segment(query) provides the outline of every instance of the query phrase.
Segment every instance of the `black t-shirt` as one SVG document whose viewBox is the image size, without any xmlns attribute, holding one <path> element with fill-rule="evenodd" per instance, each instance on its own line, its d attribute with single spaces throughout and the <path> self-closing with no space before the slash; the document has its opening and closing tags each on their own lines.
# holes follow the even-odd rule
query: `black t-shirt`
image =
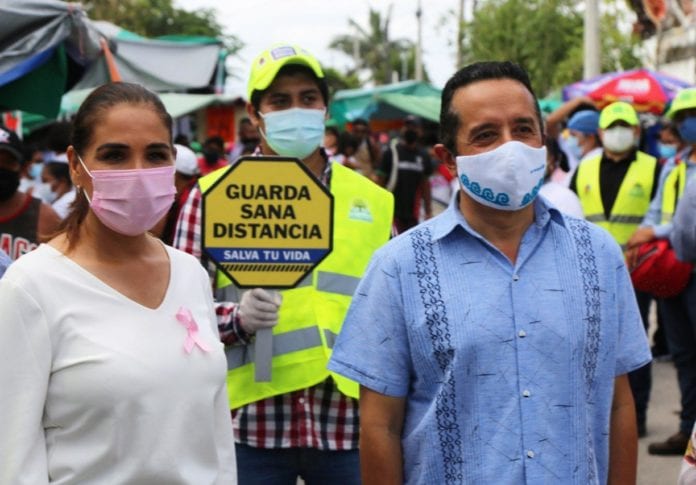
<svg viewBox="0 0 696 485">
<path fill-rule="evenodd" d="M 399 142 L 397 149 L 399 159 L 397 183 L 393 191 L 395 203 L 395 217 L 404 220 L 417 219 L 420 207 L 421 193 L 420 188 L 421 182 L 432 174 L 433 170 L 432 163 L 426 151 L 420 147 L 410 148 Z M 381 162 L 377 172 L 388 181 L 391 172 L 392 164 L 392 150 L 388 147 L 383 153 Z"/>
<path fill-rule="evenodd" d="M 637 150 L 633 150 L 624 158 L 618 161 L 610 160 L 603 152 L 600 164 L 599 182 L 601 197 L 605 213 L 605 218 L 609 218 L 621 185 L 631 164 L 636 158 Z M 658 188 L 661 165 L 656 163 L 650 199 L 653 199 Z M 569 188 L 574 192 L 579 195 L 577 184 L 578 167 L 572 177 Z"/>
</svg>

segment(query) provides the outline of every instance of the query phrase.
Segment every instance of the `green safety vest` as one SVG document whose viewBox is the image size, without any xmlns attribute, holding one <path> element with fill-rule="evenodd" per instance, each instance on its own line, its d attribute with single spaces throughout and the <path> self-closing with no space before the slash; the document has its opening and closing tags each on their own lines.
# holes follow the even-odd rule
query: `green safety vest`
<svg viewBox="0 0 696 485">
<path fill-rule="evenodd" d="M 624 251 L 628 240 L 639 226 L 649 208 L 657 159 L 638 150 L 636 159 L 632 162 L 621 184 L 609 218 L 606 218 L 601 196 L 600 179 L 600 169 L 601 155 L 584 161 L 579 165 L 576 186 L 578 194 L 586 220 L 594 223 L 608 230 Z"/>
<path fill-rule="evenodd" d="M 283 291 L 278 323 L 273 330 L 272 382 L 255 382 L 253 345 L 233 345 L 226 348 L 228 367 L 227 382 L 230 407 L 236 409 L 252 402 L 316 385 L 331 376 L 343 394 L 358 399 L 359 387 L 357 383 L 327 370 L 327 365 L 336 338 L 340 330 L 355 289 L 374 251 L 385 243 L 390 237 L 394 206 L 392 194 L 354 171 L 339 164 L 333 164 L 330 187 L 334 199 L 332 252 L 295 288 Z M 201 178 L 198 183 L 202 191 L 206 190 L 225 172 L 224 168 Z M 218 271 L 217 285 L 220 289 L 233 283 Z"/>
<path fill-rule="evenodd" d="M 687 162 L 681 162 L 676 165 L 665 179 L 663 193 L 661 209 L 661 224 L 670 223 L 675 213 L 677 203 L 684 191 L 686 183 L 686 168 Z"/>
</svg>

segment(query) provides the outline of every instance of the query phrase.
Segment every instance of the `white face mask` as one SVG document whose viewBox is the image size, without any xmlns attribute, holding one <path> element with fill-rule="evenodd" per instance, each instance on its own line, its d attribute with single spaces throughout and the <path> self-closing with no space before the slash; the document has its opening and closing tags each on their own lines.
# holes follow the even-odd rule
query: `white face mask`
<svg viewBox="0 0 696 485">
<path fill-rule="evenodd" d="M 52 204 L 57 198 L 57 194 L 51 189 L 50 183 L 42 182 L 36 186 L 36 192 L 38 197 L 48 204 Z"/>
<path fill-rule="evenodd" d="M 633 129 L 625 126 L 618 126 L 604 131 L 602 142 L 605 148 L 612 152 L 621 153 L 626 151 L 635 146 L 635 137 Z"/>
<path fill-rule="evenodd" d="M 535 148 L 518 141 L 510 141 L 490 151 L 470 156 L 456 156 L 457 171 L 460 182 L 465 192 L 477 202 L 495 209 L 510 211 L 519 210 L 530 204 L 536 197 L 543 183 L 546 166 L 547 147 Z"/>
</svg>

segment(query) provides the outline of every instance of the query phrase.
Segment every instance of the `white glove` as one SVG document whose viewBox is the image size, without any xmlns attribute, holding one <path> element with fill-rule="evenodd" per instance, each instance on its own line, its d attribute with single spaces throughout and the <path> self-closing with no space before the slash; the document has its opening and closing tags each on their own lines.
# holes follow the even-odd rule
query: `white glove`
<svg viewBox="0 0 696 485">
<path fill-rule="evenodd" d="M 278 310 L 282 300 L 282 296 L 278 291 L 270 290 L 270 291 L 260 288 L 254 288 L 243 293 L 240 303 L 239 315 L 241 328 L 250 335 L 261 329 L 274 327 L 278 322 Z"/>
</svg>

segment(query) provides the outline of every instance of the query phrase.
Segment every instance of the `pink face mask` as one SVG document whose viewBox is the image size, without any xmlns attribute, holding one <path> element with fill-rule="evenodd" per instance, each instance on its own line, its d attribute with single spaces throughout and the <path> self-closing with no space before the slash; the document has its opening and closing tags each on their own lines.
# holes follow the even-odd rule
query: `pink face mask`
<svg viewBox="0 0 696 485">
<path fill-rule="evenodd" d="M 131 236 L 142 234 L 153 227 L 167 212 L 173 203 L 176 191 L 174 184 L 174 165 L 150 169 L 102 170 L 89 171 L 78 154 L 78 159 L 93 180 L 93 190 L 92 199 L 87 198 L 93 212 L 104 225 L 121 234 Z"/>
</svg>

